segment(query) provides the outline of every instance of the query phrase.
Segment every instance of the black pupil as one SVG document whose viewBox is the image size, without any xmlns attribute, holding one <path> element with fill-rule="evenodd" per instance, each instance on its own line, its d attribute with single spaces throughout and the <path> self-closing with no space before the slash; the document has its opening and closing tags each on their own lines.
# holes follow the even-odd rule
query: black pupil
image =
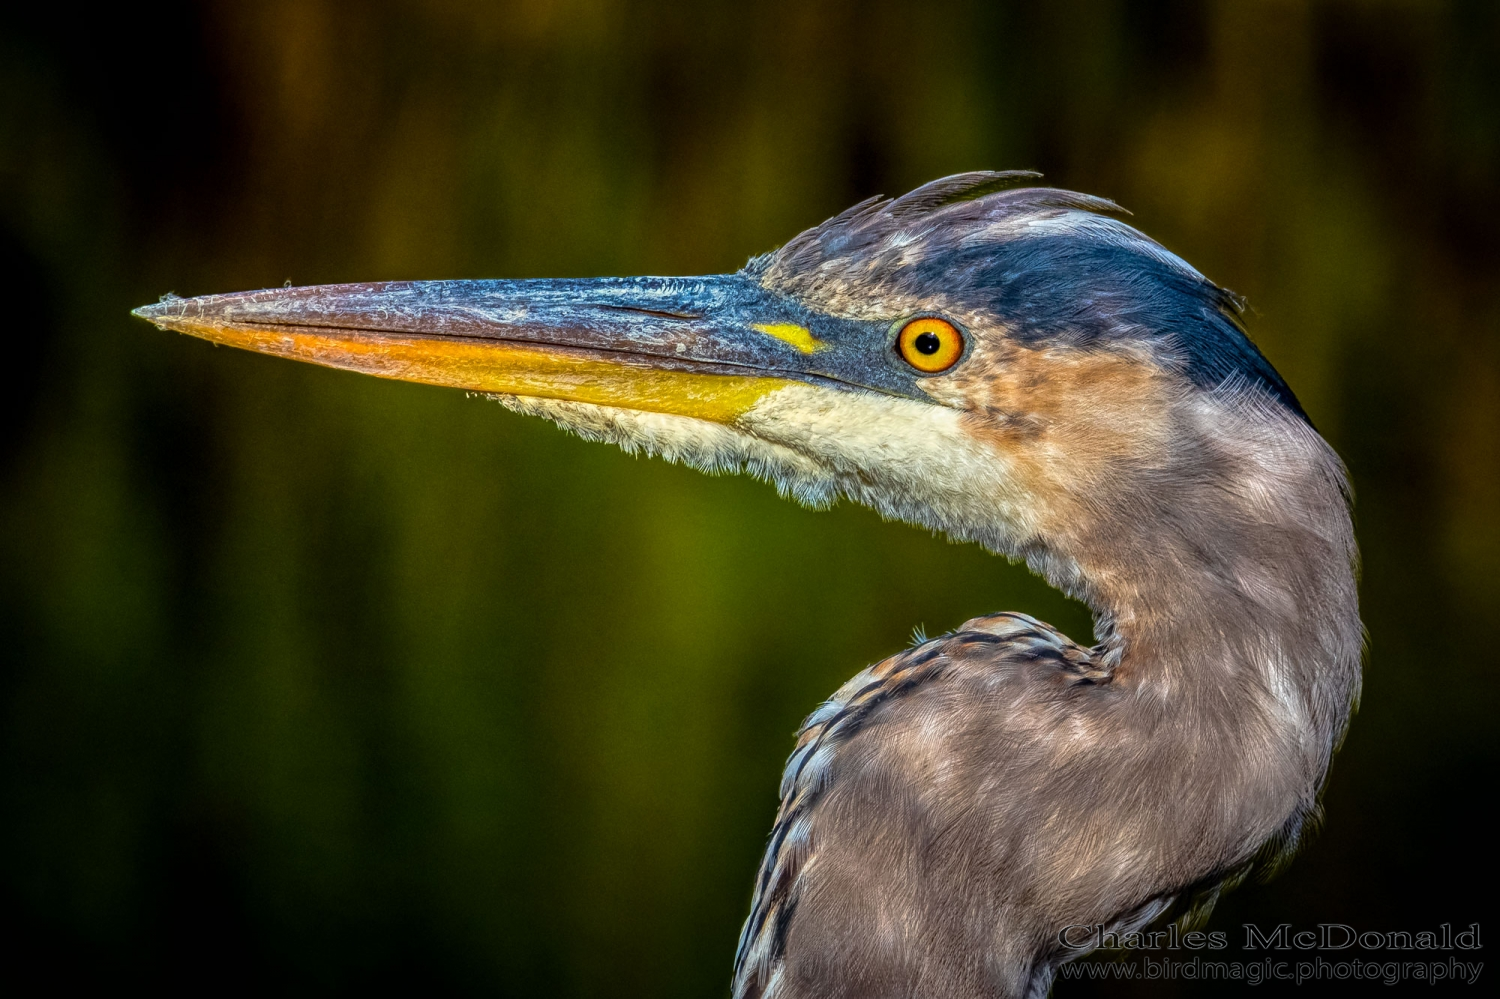
<svg viewBox="0 0 1500 999">
<path fill-rule="evenodd" d="M 941 346 L 941 341 L 935 333 L 929 332 L 922 332 L 913 340 L 913 345 L 918 352 L 925 355 L 932 355 L 938 352 Z"/>
</svg>

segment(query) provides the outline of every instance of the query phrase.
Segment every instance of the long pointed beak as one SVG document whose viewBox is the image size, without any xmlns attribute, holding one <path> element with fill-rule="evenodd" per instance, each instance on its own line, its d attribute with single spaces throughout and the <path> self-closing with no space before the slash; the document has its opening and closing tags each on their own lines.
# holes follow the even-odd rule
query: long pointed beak
<svg viewBox="0 0 1500 999">
<path fill-rule="evenodd" d="M 909 395 L 910 379 L 884 361 L 887 325 L 828 317 L 771 294 L 742 273 L 695 278 L 406 282 L 286 288 L 184 299 L 171 297 L 133 312 L 156 325 L 231 346 L 384 377 L 491 393 L 553 398 L 732 422 L 767 394 L 796 381 Z"/>
</svg>

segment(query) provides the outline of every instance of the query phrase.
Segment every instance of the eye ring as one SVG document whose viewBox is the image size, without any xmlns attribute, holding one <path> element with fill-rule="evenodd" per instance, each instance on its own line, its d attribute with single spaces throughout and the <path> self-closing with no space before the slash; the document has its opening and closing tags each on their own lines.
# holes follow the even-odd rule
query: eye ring
<svg viewBox="0 0 1500 999">
<path fill-rule="evenodd" d="M 928 316 L 910 320 L 901 329 L 896 339 L 896 348 L 903 360 L 917 370 L 927 374 L 941 373 L 953 367 L 963 355 L 965 347 L 964 336 L 955 325 L 941 318 Z"/>
</svg>

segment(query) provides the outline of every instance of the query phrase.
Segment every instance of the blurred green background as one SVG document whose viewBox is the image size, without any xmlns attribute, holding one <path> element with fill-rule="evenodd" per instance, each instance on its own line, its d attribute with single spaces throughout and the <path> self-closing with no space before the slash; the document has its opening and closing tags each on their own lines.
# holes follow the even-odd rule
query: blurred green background
<svg viewBox="0 0 1500 999">
<path fill-rule="evenodd" d="M 1143 229 L 1251 301 L 1251 332 L 1352 467 L 1370 648 L 1365 699 L 1328 788 L 1326 828 L 1282 877 L 1231 895 L 1212 925 L 1341 922 L 1384 930 L 1485 920 L 1494 902 L 1474 884 L 1491 851 L 1480 806 L 1495 790 L 1500 524 L 1500 6 L 1489 2 L 711 3 L 275 0 L 114 6 L 10 5 L 0 17 L 0 271 L 9 312 L 0 457 L 0 872 L 8 976 L 236 989 L 605 996 L 721 996 L 791 733 L 806 712 L 861 666 L 899 649 L 917 624 L 934 633 L 987 610 L 1027 609 L 1088 640 L 1088 615 L 1012 565 L 847 506 L 819 514 L 784 503 L 766 485 L 635 459 L 453 392 L 298 366 L 159 332 L 126 313 L 160 295 L 385 278 L 701 273 L 729 270 L 861 198 L 970 168 L 1041 168 L 1051 183 L 1118 199 Z"/>
</svg>

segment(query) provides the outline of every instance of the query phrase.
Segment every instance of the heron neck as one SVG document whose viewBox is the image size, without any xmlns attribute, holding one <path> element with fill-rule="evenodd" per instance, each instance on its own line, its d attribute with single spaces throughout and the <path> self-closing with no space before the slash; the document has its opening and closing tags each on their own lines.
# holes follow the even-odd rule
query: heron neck
<svg viewBox="0 0 1500 999">
<path fill-rule="evenodd" d="M 1096 613 L 1097 656 L 1116 684 L 1166 699 L 1194 697 L 1238 706 L 1260 701 L 1307 745 L 1319 775 L 1344 727 L 1358 688 L 1362 630 L 1358 617 L 1353 537 L 1343 472 L 1336 456 L 1311 429 L 1300 423 L 1269 439 L 1262 426 L 1236 446 L 1220 426 L 1210 447 L 1183 448 L 1176 465 L 1129 482 L 1115 492 L 1114 512 L 1102 514 L 1062 539 L 1066 579 L 1056 580 L 1088 601 Z"/>
</svg>

